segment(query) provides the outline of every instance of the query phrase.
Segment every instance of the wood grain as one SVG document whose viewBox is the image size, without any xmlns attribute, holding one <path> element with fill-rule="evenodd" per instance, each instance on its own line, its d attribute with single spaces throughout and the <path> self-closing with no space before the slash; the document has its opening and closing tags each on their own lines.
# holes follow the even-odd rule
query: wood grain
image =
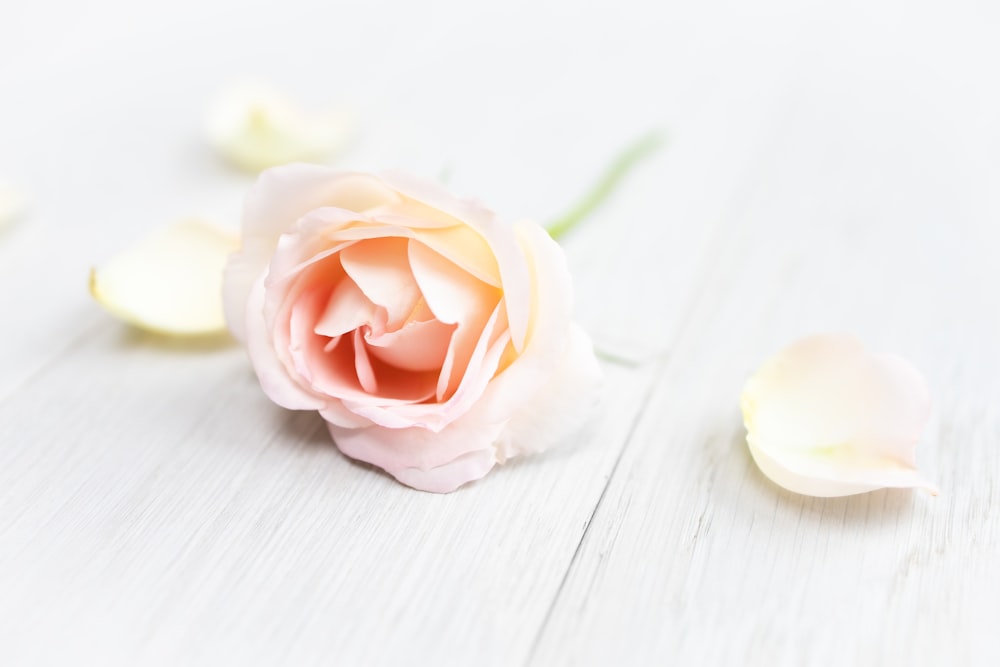
<svg viewBox="0 0 1000 667">
<path fill-rule="evenodd" d="M 278 17 L 229 2 L 176 2 L 148 15 L 108 0 L 105 22 L 66 4 L 50 15 L 23 3 L 11 14 L 17 35 L 45 30 L 46 39 L 0 39 L 0 82 L 17 100 L 0 126 L 0 170 L 15 169 L 36 187 L 34 213 L 0 237 L 0 306 L 6 326 L 0 352 L 0 663 L 7 665 L 606 665 L 1000 664 L 995 632 L 1000 576 L 999 394 L 1000 164 L 997 15 L 960 4 L 899 10 L 893 2 L 816 7 L 775 0 L 751 9 L 720 3 L 615 6 L 615 11 L 557 3 L 504 3 L 483 32 L 481 10 L 450 2 L 431 17 L 418 8 L 371 3 L 318 9 L 290 1 Z M 454 189 L 479 196 L 511 218 L 530 212 L 544 221 L 577 195 L 615 149 L 656 123 L 667 128 L 669 148 L 635 172 L 616 197 L 564 242 L 576 283 L 576 313 L 607 360 L 605 397 L 589 423 L 559 449 L 506 466 L 449 496 L 418 493 L 338 454 L 318 416 L 277 409 L 261 393 L 241 349 L 223 340 L 184 343 L 133 332 L 99 311 L 84 293 L 87 267 L 175 216 L 234 209 L 250 180 L 225 171 L 196 142 L 202 100 L 237 67 L 251 66 L 313 93 L 332 62 L 345 63 L 337 88 L 360 98 L 368 128 L 341 167 L 400 166 L 428 175 L 452 166 Z M 887 490 L 844 499 L 811 499 L 784 492 L 761 475 L 746 452 L 737 404 L 742 383 L 762 360 L 801 334 L 832 330 L 856 332 L 873 348 L 903 354 L 928 376 L 936 405 L 917 459 L 942 496 Z M 374 31 L 381 36 L 379 58 L 359 63 Z M 329 25 L 356 27 L 330 40 Z"/>
<path fill-rule="evenodd" d="M 715 246 L 713 268 L 705 282 L 694 286 L 699 305 L 685 321 L 651 399 L 625 450 L 543 631 L 532 664 L 608 664 L 625 654 L 638 664 L 992 664 L 999 656 L 988 627 L 997 619 L 995 594 L 1000 588 L 997 506 L 995 435 L 1000 429 L 995 404 L 1000 357 L 994 344 L 999 320 L 993 296 L 979 287 L 1000 282 L 994 251 L 1000 241 L 993 204 L 978 182 L 990 159 L 982 153 L 953 154 L 955 144 L 972 140 L 980 128 L 956 128 L 921 114 L 908 117 L 894 91 L 876 90 L 873 80 L 861 99 L 886 106 L 882 118 L 832 99 L 829 82 L 798 88 L 780 137 L 762 163 L 758 186 L 732 218 L 726 237 Z M 938 402 L 918 459 L 944 491 L 938 499 L 908 491 L 884 491 L 841 499 L 810 499 L 779 490 L 759 473 L 746 451 L 737 400 L 742 383 L 760 361 L 799 335 L 828 330 L 855 331 L 875 348 L 901 351 L 927 373 Z M 913 156 L 913 137 L 920 137 L 919 158 Z"/>
</svg>

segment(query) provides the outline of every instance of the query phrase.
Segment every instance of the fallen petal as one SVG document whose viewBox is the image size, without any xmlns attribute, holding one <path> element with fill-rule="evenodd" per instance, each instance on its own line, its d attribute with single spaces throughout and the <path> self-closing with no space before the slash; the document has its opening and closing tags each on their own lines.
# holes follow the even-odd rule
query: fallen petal
<svg viewBox="0 0 1000 667">
<path fill-rule="evenodd" d="M 814 496 L 843 496 L 889 487 L 922 487 L 934 494 L 938 492 L 917 473 L 914 450 L 929 414 L 930 400 L 926 383 L 915 369 L 897 356 L 872 354 L 852 335 L 827 334 L 808 337 L 796 342 L 769 359 L 746 384 L 741 401 L 749 449 L 760 470 L 774 482 L 794 492 Z"/>
<path fill-rule="evenodd" d="M 222 277 L 227 258 L 238 246 L 238 239 L 232 234 L 199 220 L 184 220 L 159 231 L 115 257 L 104 266 L 91 271 L 90 290 L 95 299 L 110 312 L 125 321 L 143 329 L 171 335 L 205 335 L 225 331 L 222 300 Z"/>
<path fill-rule="evenodd" d="M 308 112 L 302 109 L 292 100 L 274 89 L 258 84 L 241 84 L 223 90 L 209 106 L 206 114 L 205 132 L 208 142 L 220 155 L 235 166 L 255 173 L 267 168 L 292 162 L 322 161 L 342 147 L 347 139 L 352 124 L 348 115 L 342 112 Z"/>
<path fill-rule="evenodd" d="M 23 213 L 25 206 L 25 198 L 18 191 L 0 184 L 0 230 L 12 223 Z"/>
</svg>

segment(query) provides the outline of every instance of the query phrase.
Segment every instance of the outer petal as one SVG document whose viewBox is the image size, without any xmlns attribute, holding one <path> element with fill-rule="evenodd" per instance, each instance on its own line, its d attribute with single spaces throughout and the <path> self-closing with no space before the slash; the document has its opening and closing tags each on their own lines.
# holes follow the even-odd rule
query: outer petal
<svg viewBox="0 0 1000 667">
<path fill-rule="evenodd" d="M 390 471 L 399 482 L 420 490 L 437 493 L 450 493 L 466 483 L 477 480 L 485 476 L 496 465 L 496 459 L 491 449 L 469 452 L 442 466 L 425 470 L 418 468 L 406 468 Z"/>
<path fill-rule="evenodd" d="M 465 421 L 453 423 L 438 433 L 419 427 L 396 429 L 374 426 L 364 429 L 342 429 L 330 423 L 330 431 L 339 449 L 348 456 L 377 466 L 388 472 L 405 484 L 421 490 L 444 493 L 484 475 L 497 463 L 493 444 L 501 429 L 501 425 L 476 424 Z"/>
<path fill-rule="evenodd" d="M 329 401 L 312 392 L 292 378 L 285 365 L 278 357 L 273 346 L 273 338 L 263 315 L 263 306 L 265 297 L 264 280 L 262 275 L 253 286 L 246 309 L 246 339 L 248 354 L 263 390 L 272 401 L 285 408 L 301 410 L 322 410 Z"/>
<path fill-rule="evenodd" d="M 532 293 L 529 294 L 530 316 L 528 335 L 523 351 L 490 384 L 476 407 L 477 418 L 490 423 L 505 421 L 522 411 L 527 403 L 535 399 L 537 391 L 551 380 L 564 361 L 571 335 L 572 283 L 563 250 L 542 228 L 530 221 L 516 224 L 517 239 L 527 260 L 530 272 Z"/>
<path fill-rule="evenodd" d="M 330 206 L 359 212 L 398 200 L 397 195 L 376 177 L 364 174 L 340 172 L 331 168 L 304 164 L 292 164 L 271 169 L 262 173 L 248 194 L 244 203 L 243 242 L 240 251 L 231 256 L 225 272 L 224 287 L 226 321 L 234 335 L 241 340 L 245 338 L 243 323 L 243 310 L 255 280 L 265 272 L 280 235 L 291 229 L 297 220 L 315 209 Z"/>
<path fill-rule="evenodd" d="M 548 382 L 538 388 L 525 388 L 531 397 L 514 416 L 506 426 L 497 442 L 500 462 L 517 455 L 538 452 L 556 444 L 581 424 L 591 412 L 598 397 L 602 378 L 602 374 L 588 336 L 579 326 L 573 325 L 570 330 L 569 340 L 562 361 Z"/>
<path fill-rule="evenodd" d="M 775 482 L 795 492 L 819 496 L 849 495 L 884 487 L 931 487 L 915 472 L 914 449 L 929 413 L 929 394 L 925 383 L 916 370 L 898 357 L 870 354 L 855 337 L 844 335 L 818 335 L 794 343 L 766 362 L 746 384 L 742 399 L 748 446 L 760 469 Z"/>
</svg>

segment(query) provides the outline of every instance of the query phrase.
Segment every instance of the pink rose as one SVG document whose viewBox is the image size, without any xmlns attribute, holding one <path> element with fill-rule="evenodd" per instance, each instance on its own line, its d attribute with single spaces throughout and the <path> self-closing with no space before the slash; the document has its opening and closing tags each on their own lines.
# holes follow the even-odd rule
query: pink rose
<svg viewBox="0 0 1000 667">
<path fill-rule="evenodd" d="M 273 401 L 289 409 L 319 410 L 342 453 L 382 468 L 403 483 L 425 491 L 447 492 L 486 474 L 494 465 L 520 454 L 542 450 L 566 434 L 591 406 L 600 373 L 588 338 L 571 320 L 572 285 L 562 249 L 535 223 L 505 224 L 476 203 L 456 198 L 440 188 L 396 174 L 380 177 L 305 165 L 290 165 L 265 171 L 246 198 L 241 249 L 229 259 L 224 288 L 227 321 L 234 334 L 245 343 L 262 388 Z"/>
</svg>

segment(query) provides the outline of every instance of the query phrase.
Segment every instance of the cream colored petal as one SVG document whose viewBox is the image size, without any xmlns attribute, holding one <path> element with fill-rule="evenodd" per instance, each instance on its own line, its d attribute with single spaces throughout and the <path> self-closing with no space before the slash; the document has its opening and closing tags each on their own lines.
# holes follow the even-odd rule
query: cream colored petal
<svg viewBox="0 0 1000 667">
<path fill-rule="evenodd" d="M 315 333 L 333 338 L 350 332 L 374 321 L 378 307 L 369 300 L 353 280 L 343 279 L 338 282 L 331 292 L 326 309 L 316 323 L 314 329 Z"/>
<path fill-rule="evenodd" d="M 540 452 L 565 440 L 591 416 L 599 398 L 603 376 L 588 336 L 578 325 L 572 325 L 560 362 L 546 382 L 538 387 L 524 387 L 525 395 L 532 397 L 513 416 L 496 442 L 500 463 L 515 456 Z"/>
<path fill-rule="evenodd" d="M 261 84 L 245 83 L 224 89 L 210 104 L 206 114 L 205 131 L 207 140 L 218 153 L 233 165 L 254 173 L 273 166 L 300 161 L 322 161 L 345 145 L 354 121 L 344 112 L 309 112 L 299 107 L 293 100 L 274 89 Z"/>
<path fill-rule="evenodd" d="M 456 326 L 442 323 L 434 319 L 421 321 L 411 321 L 398 330 L 379 334 L 367 332 L 365 339 L 371 354 L 388 364 L 407 371 L 429 371 L 441 368 Z"/>
<path fill-rule="evenodd" d="M 390 237 L 412 238 L 420 241 L 479 280 L 497 288 L 503 286 L 496 260 L 489 246 L 476 231 L 464 226 L 456 226 L 439 228 L 421 227 L 411 218 L 393 215 L 375 215 L 369 216 L 356 215 L 350 227 L 323 232 L 328 239 L 343 241 Z M 328 208 L 315 211 L 300 221 L 300 227 L 306 224 L 321 225 L 324 220 L 336 215 L 335 209 Z"/>
<path fill-rule="evenodd" d="M 236 237 L 203 221 L 184 220 L 159 231 L 118 255 L 102 267 L 91 271 L 90 290 L 96 300 L 114 315 L 140 328 L 172 335 L 202 335 L 223 332 L 225 328 L 222 303 L 222 276 L 228 255 L 236 248 L 238 241 Z"/>
<path fill-rule="evenodd" d="M 767 361 L 746 384 L 741 400 L 749 450 L 763 473 L 779 485 L 797 493 L 816 496 L 842 496 L 888 487 L 921 487 L 937 493 L 916 471 L 914 450 L 928 416 L 930 404 L 929 393 L 922 376 L 905 361 L 895 356 L 872 354 L 853 336 L 832 334 L 813 336 L 797 341 Z"/>
<path fill-rule="evenodd" d="M 456 197 L 436 184 L 420 180 L 400 172 L 383 173 L 383 181 L 409 199 L 426 205 L 443 214 L 467 223 L 484 239 L 494 258 L 490 265 L 481 267 L 488 274 L 495 265 L 506 295 L 507 315 L 514 346 L 518 353 L 522 351 L 528 336 L 529 305 L 531 288 L 528 265 L 509 226 L 488 209 L 473 201 Z M 469 260 L 477 254 L 470 253 L 464 259 Z M 493 284 L 491 280 L 485 279 L 487 283 Z M 447 256 L 448 252 L 438 251 Z M 431 247 L 435 247 L 434 243 L 428 243 Z"/>
<path fill-rule="evenodd" d="M 374 176 L 356 173 L 343 172 L 317 165 L 294 164 L 271 169 L 261 174 L 246 196 L 242 224 L 243 239 L 240 250 L 232 255 L 225 271 L 224 290 L 227 321 L 234 336 L 241 341 L 245 336 L 244 325 L 246 304 L 253 285 L 262 274 L 267 273 L 282 235 L 289 232 L 303 236 L 294 243 L 292 265 L 300 263 L 312 255 L 311 246 L 320 242 L 327 233 L 314 228 L 318 224 L 337 230 L 361 215 L 353 212 L 387 204 L 396 199 L 397 195 Z M 288 262 L 277 261 L 279 266 L 270 266 L 280 274 L 289 268 L 280 266 Z M 303 228 L 308 225 L 310 234 Z"/>
<path fill-rule="evenodd" d="M 483 237 L 470 227 L 462 225 L 445 227 L 421 227 L 418 220 L 411 217 L 378 214 L 371 216 L 374 221 L 396 228 L 402 226 L 407 229 L 407 236 L 417 239 L 435 251 L 459 266 L 478 279 L 495 287 L 501 287 L 502 283 L 496 259 L 490 247 Z"/>
<path fill-rule="evenodd" d="M 403 325 L 420 300 L 420 290 L 408 266 L 408 239 L 390 238 L 364 240 L 346 248 L 340 254 L 340 260 L 347 274 L 371 302 L 386 309 L 389 329 L 394 331 Z"/>
<path fill-rule="evenodd" d="M 455 324 L 456 328 L 440 376 L 436 400 L 442 401 L 453 394 L 468 371 L 470 362 L 475 350 L 479 347 L 484 327 L 502 296 L 500 291 L 474 278 L 459 267 L 419 242 L 412 241 L 409 245 L 409 264 L 424 299 L 438 321 L 447 324 Z"/>
<path fill-rule="evenodd" d="M 25 199 L 23 195 L 12 188 L 6 186 L 0 185 L 0 230 L 12 223 L 23 213 L 25 206 Z"/>
<path fill-rule="evenodd" d="M 923 488 L 935 496 L 939 491 L 927 482 L 916 469 L 894 460 L 864 460 L 849 448 L 839 451 L 835 449 L 801 457 L 785 452 L 774 455 L 761 449 L 748 440 L 748 445 L 754 461 L 765 475 L 780 486 L 796 493 L 819 497 L 836 497 L 868 492 L 883 488 Z"/>
<path fill-rule="evenodd" d="M 530 292 L 526 300 L 529 317 L 526 347 L 492 383 L 477 408 L 488 422 L 510 419 L 512 415 L 522 414 L 526 402 L 541 400 L 534 394 L 563 373 L 560 369 L 569 352 L 588 348 L 589 360 L 583 353 L 574 363 L 581 374 L 596 369 L 596 360 L 588 343 L 570 344 L 573 337 L 579 336 L 573 331 L 572 318 L 573 288 L 564 250 L 540 226 L 527 220 L 515 224 L 516 238 L 528 263 Z M 596 393 L 597 381 L 581 381 L 578 389 L 582 391 L 586 388 Z M 580 400 L 576 405 L 592 405 L 592 401 Z M 567 421 L 572 421 L 571 416 L 567 415 Z"/>
</svg>

